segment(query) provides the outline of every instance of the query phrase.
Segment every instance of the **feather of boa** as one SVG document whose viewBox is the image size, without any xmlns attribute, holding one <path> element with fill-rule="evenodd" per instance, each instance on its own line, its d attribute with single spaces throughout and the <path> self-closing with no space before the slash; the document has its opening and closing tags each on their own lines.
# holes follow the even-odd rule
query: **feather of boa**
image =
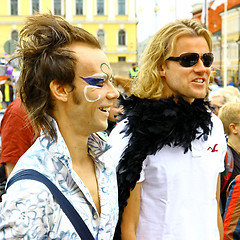
<svg viewBox="0 0 240 240">
<path fill-rule="evenodd" d="M 127 200 L 130 196 L 130 192 L 135 186 L 140 177 L 140 173 L 142 169 L 142 164 L 148 155 L 154 154 L 165 145 L 168 145 L 174 147 L 179 146 L 183 147 L 185 153 L 190 150 L 191 152 L 191 143 L 194 139 L 198 139 L 204 135 L 205 139 L 206 140 L 212 129 L 211 115 L 209 102 L 202 99 L 197 99 L 191 104 L 185 101 L 181 98 L 177 98 L 177 102 L 173 98 L 161 99 L 157 101 L 148 99 L 141 99 L 132 95 L 127 98 L 120 101 L 124 108 L 124 113 L 123 117 L 128 119 L 128 122 L 124 130 L 125 134 L 130 136 L 128 145 L 123 154 L 118 166 L 117 173 L 119 192 L 119 219 L 114 238 L 116 240 L 121 239 L 121 230 L 120 226 L 123 210 L 127 204 Z"/>
</svg>

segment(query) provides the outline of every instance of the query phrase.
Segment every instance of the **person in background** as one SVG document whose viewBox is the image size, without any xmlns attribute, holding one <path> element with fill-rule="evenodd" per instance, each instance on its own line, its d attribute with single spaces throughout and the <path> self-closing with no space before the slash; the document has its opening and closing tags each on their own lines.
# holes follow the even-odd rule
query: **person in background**
<svg viewBox="0 0 240 240">
<path fill-rule="evenodd" d="M 108 127 L 105 131 L 107 132 L 108 136 L 109 136 L 111 132 L 114 128 L 119 120 L 121 119 L 122 113 L 122 106 L 119 105 L 119 99 L 116 99 L 113 104 L 113 106 L 111 106 L 109 113 L 108 123 Z"/>
<path fill-rule="evenodd" d="M 219 112 L 218 116 L 221 120 L 223 124 L 225 133 L 227 136 L 227 140 L 228 150 L 225 157 L 225 171 L 221 173 L 221 200 L 223 211 L 223 215 L 225 210 L 226 200 L 226 191 L 230 183 L 240 172 L 240 131 L 240 103 L 227 103 L 222 106 Z M 231 158 L 228 162 L 228 158 Z"/>
<path fill-rule="evenodd" d="M 22 84 L 20 90 L 21 100 L 29 115 L 34 129 L 41 129 L 40 135 L 29 149 L 20 158 L 8 178 L 7 188 L 0 205 L 0 239 L 80 239 L 88 233 L 89 239 L 96 239 L 101 240 L 112 239 L 118 217 L 117 189 L 116 172 L 112 160 L 102 156 L 110 147 L 94 133 L 107 128 L 108 113 L 115 99 L 119 97 L 118 91 L 111 84 L 112 71 L 108 60 L 96 38 L 85 30 L 72 25 L 62 18 L 50 14 L 38 14 L 28 17 L 26 22 L 20 33 L 19 47 L 16 55 L 19 59 L 22 67 L 21 74 Z M 66 204 L 61 204 L 43 182 L 24 178 L 24 170 L 35 173 L 31 176 L 43 176 L 55 186 L 61 196 L 63 196 L 69 208 L 65 209 Z M 14 182 L 19 173 L 23 176 L 18 182 Z M 79 225 L 87 231 L 79 231 Z M 73 219 L 73 213 L 78 220 Z M 72 211 L 68 210 L 72 206 Z"/>
<path fill-rule="evenodd" d="M 132 63 L 132 67 L 129 72 L 129 77 L 133 79 L 136 78 L 137 74 L 139 70 L 139 66 L 138 68 L 136 63 Z"/>
<path fill-rule="evenodd" d="M 217 91 L 225 97 L 225 101 L 224 105 L 225 103 L 234 102 L 240 102 L 240 94 L 238 88 L 233 86 L 225 86 L 227 87 L 220 88 Z"/>
<path fill-rule="evenodd" d="M 239 192 L 240 186 L 240 174 L 239 174 L 233 179 L 235 180 L 231 181 L 226 192 L 227 198 L 224 216 L 223 215 L 224 231 L 224 240 L 227 239 L 232 240 L 239 239 L 240 233 L 240 190 Z"/>
<path fill-rule="evenodd" d="M 119 99 L 115 99 L 112 106 L 110 107 L 108 119 L 108 128 L 106 130 L 98 132 L 97 133 L 104 141 L 108 141 L 108 138 L 111 132 L 114 128 L 119 120 L 121 119 L 122 111 L 122 106 L 119 106 Z M 121 94 L 119 98 L 122 98 Z M 119 89 L 118 87 L 117 89 Z"/>
<path fill-rule="evenodd" d="M 213 92 L 210 92 L 209 96 L 209 100 L 211 105 L 213 108 L 212 110 L 215 115 L 218 116 L 218 113 L 221 107 L 225 104 L 226 100 L 226 98 L 223 93 L 218 90 L 217 90 Z"/>
<path fill-rule="evenodd" d="M 211 91 L 212 92 L 213 92 L 219 89 L 220 88 L 216 81 L 217 81 L 215 77 L 214 79 L 214 75 L 212 78 L 212 82 L 210 82 L 209 88 Z"/>
<path fill-rule="evenodd" d="M 230 96 L 228 97 L 227 98 L 228 102 L 240 102 L 240 92 L 238 88 L 234 86 L 227 86 L 225 87 L 221 90 L 219 91 L 225 91 L 223 90 L 227 91 L 227 94 L 225 94 Z"/>
<path fill-rule="evenodd" d="M 210 92 L 209 96 L 209 100 L 211 105 L 213 108 L 213 112 L 217 115 L 222 106 L 227 103 L 232 103 L 236 102 L 240 103 L 240 92 L 237 87 L 231 86 L 225 86 L 227 87 L 222 87 L 217 90 L 213 92 Z"/>
<path fill-rule="evenodd" d="M 196 20 L 185 19 L 169 23 L 157 32 L 149 43 L 140 62 L 140 67 L 131 95 L 122 102 L 125 119 L 118 123 L 109 136 L 109 142 L 113 146 L 107 153 L 118 163 L 117 167 L 119 191 L 119 220 L 114 239 L 163 240 L 169 239 L 180 240 L 203 240 L 219 240 L 223 233 L 223 224 L 219 209 L 220 185 L 220 172 L 224 171 L 224 158 L 226 150 L 226 141 L 221 120 L 209 110 L 210 103 L 205 100 L 208 90 L 211 67 L 214 58 L 212 52 L 212 41 L 210 33 Z"/>
<path fill-rule="evenodd" d="M 233 77 L 229 77 L 227 84 L 229 86 L 235 86 L 234 82 L 234 78 Z"/>
<path fill-rule="evenodd" d="M 2 104 L 3 99 L 3 95 L 1 91 L 0 92 L 0 111 L 3 109 Z"/>
<path fill-rule="evenodd" d="M 4 84 L 2 84 L 0 89 L 2 93 L 3 97 L 2 105 L 3 109 L 6 109 L 10 104 L 13 101 L 14 93 L 13 87 L 11 83 L 11 79 L 9 77 Z"/>
<path fill-rule="evenodd" d="M 2 196 L 5 191 L 4 188 L 7 178 L 10 174 L 18 160 L 27 150 L 34 142 L 38 136 L 38 132 L 34 132 L 33 128 L 30 122 L 30 120 L 26 111 L 21 103 L 21 100 L 19 96 L 19 91 L 21 81 L 18 80 L 16 91 L 16 98 L 9 106 L 6 110 L 1 121 L 1 155 L 0 162 L 2 171 L 6 171 L 4 174 L 6 177 L 0 181 L 1 188 L 2 190 L 0 194 Z"/>
</svg>

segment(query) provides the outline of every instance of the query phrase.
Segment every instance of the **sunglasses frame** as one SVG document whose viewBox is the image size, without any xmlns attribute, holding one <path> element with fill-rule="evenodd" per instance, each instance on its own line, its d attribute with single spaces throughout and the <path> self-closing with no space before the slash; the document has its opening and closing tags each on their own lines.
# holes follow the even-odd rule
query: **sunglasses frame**
<svg viewBox="0 0 240 240">
<path fill-rule="evenodd" d="M 180 65 L 184 67 L 191 67 L 197 64 L 199 60 L 199 58 L 201 59 L 205 67 L 211 67 L 212 63 L 213 63 L 214 59 L 213 53 L 208 52 L 208 53 L 199 54 L 197 53 L 191 52 L 189 53 L 184 53 L 182 54 L 178 57 L 170 57 L 165 60 L 180 62 L 179 63 Z M 191 65 L 189 60 L 189 64 L 185 65 L 183 61 L 184 61 L 183 58 L 187 56 L 189 56 L 192 55 L 196 57 L 197 57 L 197 61 L 193 64 Z M 207 66 L 205 65 L 204 56 L 211 56 L 212 58 L 209 66 Z"/>
</svg>

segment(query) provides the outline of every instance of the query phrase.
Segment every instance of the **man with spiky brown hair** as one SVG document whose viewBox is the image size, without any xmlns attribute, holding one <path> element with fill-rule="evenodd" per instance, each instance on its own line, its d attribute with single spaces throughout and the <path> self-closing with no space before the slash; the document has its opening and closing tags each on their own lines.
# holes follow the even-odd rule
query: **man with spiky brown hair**
<svg viewBox="0 0 240 240">
<path fill-rule="evenodd" d="M 102 155 L 108 149 L 108 145 L 94 132 L 106 130 L 110 108 L 119 95 L 117 91 L 111 84 L 112 72 L 107 58 L 95 37 L 83 29 L 73 26 L 60 17 L 49 14 L 41 14 L 29 17 L 21 32 L 17 56 L 21 61 L 22 66 L 21 77 L 23 82 L 20 91 L 21 99 L 31 119 L 35 129 L 41 129 L 41 135 L 30 148 L 19 160 L 9 177 L 6 193 L 0 206 L 0 239 L 84 239 L 78 229 L 80 222 L 72 219 L 72 212 L 63 210 L 63 206 L 44 184 L 35 179 L 26 179 L 26 172 L 32 176 L 43 176 L 52 182 L 67 200 L 78 217 L 82 218 L 86 231 L 92 236 L 86 239 L 112 240 L 117 220 L 117 189 L 115 169 L 111 162 Z"/>
</svg>

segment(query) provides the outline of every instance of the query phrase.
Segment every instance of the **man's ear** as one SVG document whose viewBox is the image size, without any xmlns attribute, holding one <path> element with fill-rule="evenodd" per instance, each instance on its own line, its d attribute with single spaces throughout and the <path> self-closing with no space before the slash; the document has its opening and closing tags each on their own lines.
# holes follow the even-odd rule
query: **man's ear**
<svg viewBox="0 0 240 240">
<path fill-rule="evenodd" d="M 165 77 L 166 75 L 165 71 L 166 65 L 165 64 L 161 64 L 160 67 L 159 72 L 161 77 Z"/>
<path fill-rule="evenodd" d="M 238 129 L 236 125 L 237 124 L 231 123 L 230 122 L 229 127 L 230 131 L 235 135 L 238 133 Z"/>
<path fill-rule="evenodd" d="M 63 85 L 58 82 L 59 81 L 54 80 L 53 79 L 50 83 L 49 87 L 53 97 L 58 100 L 63 102 L 67 102 L 68 98 L 68 95 L 71 89 L 70 90 L 70 86 L 66 85 Z"/>
</svg>

